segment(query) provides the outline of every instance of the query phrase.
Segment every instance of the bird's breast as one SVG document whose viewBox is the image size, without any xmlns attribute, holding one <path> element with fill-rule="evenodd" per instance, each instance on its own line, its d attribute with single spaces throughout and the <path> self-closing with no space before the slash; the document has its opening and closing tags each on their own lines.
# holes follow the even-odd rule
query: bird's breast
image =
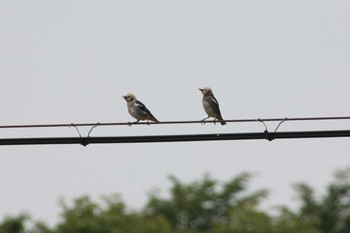
<svg viewBox="0 0 350 233">
<path fill-rule="evenodd" d="M 203 106 L 206 113 L 210 116 L 215 117 L 215 115 L 216 115 L 214 110 L 212 106 L 209 101 L 208 101 L 204 99 L 203 100 Z"/>
</svg>

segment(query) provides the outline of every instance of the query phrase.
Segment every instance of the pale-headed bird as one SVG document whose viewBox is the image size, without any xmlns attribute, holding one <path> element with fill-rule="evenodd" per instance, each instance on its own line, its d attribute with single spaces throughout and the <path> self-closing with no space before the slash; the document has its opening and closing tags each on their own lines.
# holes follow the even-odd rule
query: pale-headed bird
<svg viewBox="0 0 350 233">
<path fill-rule="evenodd" d="M 209 118 L 212 117 L 214 118 L 214 123 L 216 118 L 219 122 L 220 120 L 221 125 L 225 125 L 226 123 L 222 117 L 221 114 L 218 101 L 216 99 L 214 96 L 212 91 L 211 88 L 207 87 L 203 88 L 199 88 L 203 95 L 203 97 L 202 101 L 205 112 L 208 114 L 208 117 L 203 119 L 202 121 L 204 121 Z"/>
<path fill-rule="evenodd" d="M 140 121 L 141 120 L 150 120 L 158 123 L 159 122 L 152 114 L 143 103 L 137 100 L 134 94 L 130 93 L 129 93 L 122 97 L 126 100 L 129 114 L 136 119 L 137 119 L 137 121 L 132 123 L 136 123 Z"/>
</svg>

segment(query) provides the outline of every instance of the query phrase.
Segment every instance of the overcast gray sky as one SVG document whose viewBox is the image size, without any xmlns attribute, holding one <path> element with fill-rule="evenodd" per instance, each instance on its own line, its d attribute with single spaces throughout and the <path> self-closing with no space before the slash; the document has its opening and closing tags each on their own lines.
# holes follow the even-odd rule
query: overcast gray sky
<svg viewBox="0 0 350 233">
<path fill-rule="evenodd" d="M 2 82 L 0 89 L 1 109 L 0 124 L 84 123 L 89 122 L 122 122 L 133 121 L 121 96 L 132 91 L 152 112 L 160 120 L 198 120 L 206 117 L 198 87 L 211 86 L 219 102 L 223 118 L 229 119 L 277 117 L 349 116 L 350 82 L 350 4 L 348 0 L 236 1 L 181 0 L 177 1 L 114 0 L 90 1 L 83 0 L 29 1 L 1 0 L 0 5 L 0 75 Z M 167 175 L 172 174 L 184 181 L 193 181 L 208 172 L 216 179 L 225 181 L 244 171 L 256 172 L 258 176 L 251 184 L 251 189 L 263 187 L 272 189 L 268 205 L 283 204 L 295 205 L 291 184 L 298 181 L 306 181 L 321 191 L 330 180 L 334 170 L 349 165 L 349 138 L 337 139 L 323 139 L 259 141 L 240 141 L 139 144 L 45 146 L 4 146 L 0 148 L 0 216 L 28 211 L 38 218 L 54 223 L 58 218 L 57 199 L 62 196 L 69 199 L 85 194 L 97 198 L 103 194 L 120 193 L 129 206 L 139 209 L 146 202 L 148 192 L 157 187 L 165 191 L 169 186 Z M 93 136 L 100 136 L 254 132 L 261 132 L 265 129 L 261 123 L 230 124 L 226 125 L 162 125 L 122 127 L 97 127 L 93 132 Z M 46 129 L 22 129 L 0 130 L 0 137 L 78 136 L 74 128 Z M 280 127 L 279 131 L 298 130 L 349 129 L 350 121 L 330 121 L 326 122 L 287 122 Z M 269 127 L 272 131 L 277 123 L 270 123 Z M 85 136 L 90 128 L 81 128 Z"/>
</svg>

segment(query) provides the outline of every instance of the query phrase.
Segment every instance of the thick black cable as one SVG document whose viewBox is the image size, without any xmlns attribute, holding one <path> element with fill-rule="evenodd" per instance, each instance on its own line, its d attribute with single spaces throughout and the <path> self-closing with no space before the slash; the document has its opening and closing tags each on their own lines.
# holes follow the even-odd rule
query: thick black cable
<svg viewBox="0 0 350 233">
<path fill-rule="evenodd" d="M 327 138 L 346 137 L 350 137 L 350 130 L 333 130 L 331 131 L 307 131 L 285 132 L 271 132 L 245 133 L 208 134 L 172 135 L 135 136 L 104 137 L 72 137 L 38 138 L 14 138 L 0 139 L 0 145 L 47 145 L 70 144 L 80 144 L 84 146 L 91 144 L 121 143 L 151 143 L 174 142 L 185 142 L 208 141 L 235 140 L 251 140 L 264 139 L 270 141 L 276 139 L 289 139 L 312 138 Z"/>
</svg>

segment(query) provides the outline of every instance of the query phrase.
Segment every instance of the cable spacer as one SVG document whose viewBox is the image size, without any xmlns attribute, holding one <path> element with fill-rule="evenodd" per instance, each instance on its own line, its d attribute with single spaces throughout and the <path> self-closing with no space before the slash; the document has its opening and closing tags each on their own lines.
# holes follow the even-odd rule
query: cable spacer
<svg viewBox="0 0 350 233">
<path fill-rule="evenodd" d="M 274 140 L 273 136 L 272 138 L 271 135 L 268 131 L 267 125 L 266 125 L 264 121 L 259 118 L 256 120 L 260 122 L 265 126 L 265 131 L 264 131 L 266 139 L 269 141 L 270 141 Z"/>
<path fill-rule="evenodd" d="M 281 121 L 275 129 L 274 132 L 278 132 L 277 131 L 281 124 L 288 120 L 287 116 L 285 119 Z"/>
<path fill-rule="evenodd" d="M 98 122 L 89 130 L 87 138 L 88 137 L 90 137 L 90 134 L 94 128 L 95 128 L 101 123 L 99 122 Z"/>
<path fill-rule="evenodd" d="M 69 127 L 74 127 L 79 135 L 80 143 L 81 145 L 85 147 L 86 146 L 89 144 L 83 139 L 79 130 L 77 126 L 73 123 L 71 123 Z"/>
</svg>

